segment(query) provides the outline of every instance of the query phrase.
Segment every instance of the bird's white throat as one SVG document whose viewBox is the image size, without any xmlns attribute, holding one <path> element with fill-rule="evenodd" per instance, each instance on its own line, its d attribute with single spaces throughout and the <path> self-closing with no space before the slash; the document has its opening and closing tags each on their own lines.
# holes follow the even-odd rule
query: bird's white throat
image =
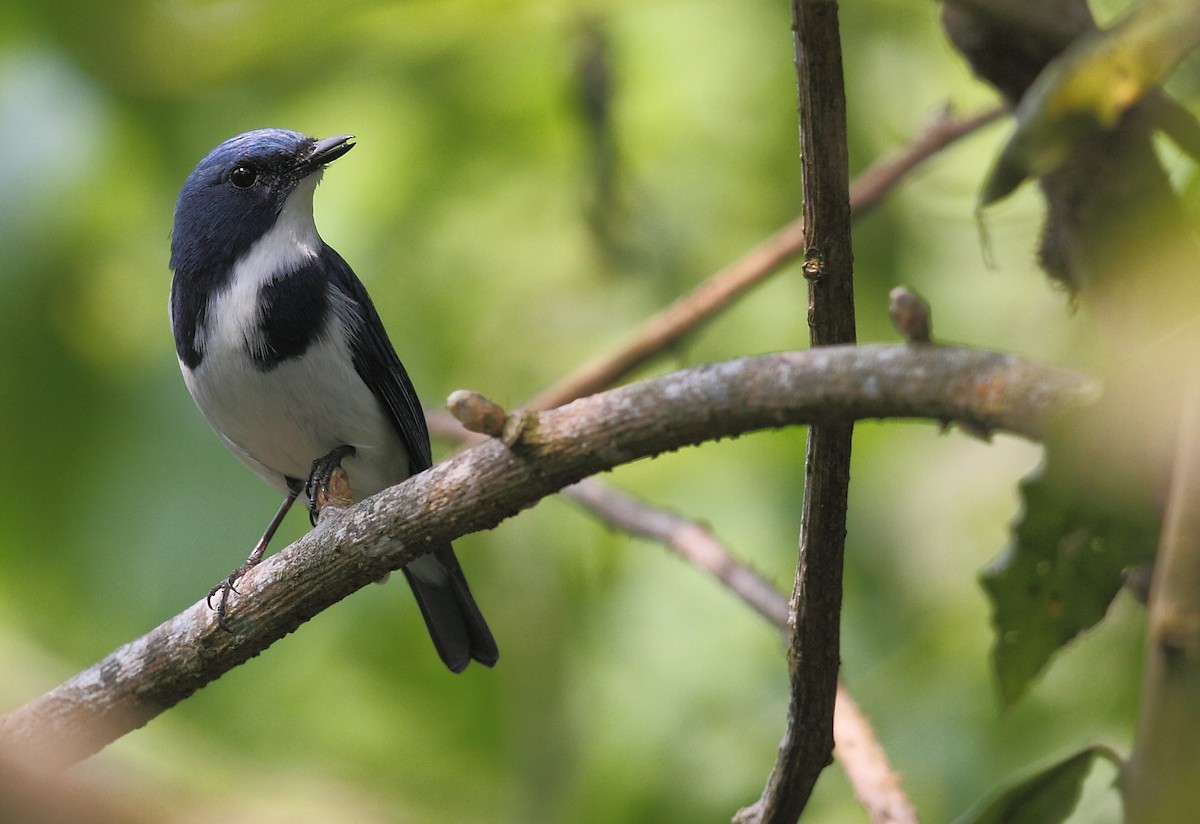
<svg viewBox="0 0 1200 824">
<path fill-rule="evenodd" d="M 275 273 L 293 271 L 318 253 L 321 243 L 315 224 L 313 209 L 314 193 L 324 171 L 318 170 L 302 180 L 288 196 L 273 227 L 256 242 L 239 262 L 238 266 L 250 272 L 270 270 L 267 274 L 268 281 Z"/>
</svg>

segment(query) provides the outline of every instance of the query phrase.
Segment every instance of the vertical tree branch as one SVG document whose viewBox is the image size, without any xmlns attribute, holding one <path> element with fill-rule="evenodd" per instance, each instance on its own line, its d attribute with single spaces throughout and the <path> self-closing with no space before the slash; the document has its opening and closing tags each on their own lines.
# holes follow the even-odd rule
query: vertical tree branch
<svg viewBox="0 0 1200 824">
<path fill-rule="evenodd" d="M 1200 371 L 1193 362 L 1188 371 L 1188 385 L 1179 430 L 1178 448 L 1163 530 L 1152 583 L 1146 659 L 1140 713 L 1134 748 L 1121 780 L 1128 824 L 1182 824 L 1195 821 L 1200 804 L 1200 651 Z"/>
<path fill-rule="evenodd" d="M 799 217 L 784 226 L 640 324 L 614 349 L 594 357 L 558 380 L 525 404 L 525 408 L 537 410 L 552 408 L 608 388 L 637 368 L 680 342 L 805 250 L 804 219 Z M 948 145 L 994 121 L 1004 112 L 1002 108 L 993 108 L 966 118 L 954 118 L 944 111 L 899 150 L 869 166 L 851 183 L 849 204 L 856 219 L 870 211 L 917 166 Z"/>
<path fill-rule="evenodd" d="M 784 596 L 768 581 L 736 557 L 704 526 L 673 513 L 659 509 L 602 484 L 593 477 L 566 488 L 562 493 L 587 507 L 610 523 L 630 533 L 661 542 L 698 568 L 708 573 L 755 611 L 785 633 L 789 631 L 790 608 Z M 866 715 L 839 681 L 834 721 L 835 755 L 843 767 L 856 796 L 875 824 L 919 824 L 919 820 Z"/>
<path fill-rule="evenodd" d="M 821 771 L 832 761 L 834 711 L 837 689 L 843 556 L 846 525 L 852 423 L 814 425 L 809 431 L 805 488 L 796 578 L 792 595 L 788 661 L 791 690 L 786 731 L 776 763 L 762 797 L 754 806 L 740 811 L 735 820 L 791 824 L 799 818 Z M 846 118 L 837 4 L 834 0 L 791 0 L 798 83 L 801 158 L 804 191 L 803 216 L 808 235 L 803 269 L 809 284 L 808 321 L 812 346 L 853 343 L 855 339 Z"/>
</svg>

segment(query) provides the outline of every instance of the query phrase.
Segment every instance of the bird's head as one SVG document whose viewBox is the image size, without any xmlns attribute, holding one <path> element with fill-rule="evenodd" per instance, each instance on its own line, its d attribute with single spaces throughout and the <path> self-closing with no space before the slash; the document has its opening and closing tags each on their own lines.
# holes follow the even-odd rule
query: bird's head
<svg viewBox="0 0 1200 824">
<path fill-rule="evenodd" d="M 230 266 L 275 225 L 286 207 L 292 220 L 312 226 L 312 196 L 325 166 L 353 148 L 352 135 L 341 135 L 320 140 L 284 129 L 264 129 L 243 133 L 220 144 L 201 160 L 186 180 L 176 204 L 170 268 L 175 271 Z"/>
</svg>

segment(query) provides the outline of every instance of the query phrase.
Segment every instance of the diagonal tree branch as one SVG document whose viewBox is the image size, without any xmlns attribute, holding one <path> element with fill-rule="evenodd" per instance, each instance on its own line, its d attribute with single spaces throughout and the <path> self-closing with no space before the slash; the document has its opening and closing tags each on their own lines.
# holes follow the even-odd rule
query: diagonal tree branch
<svg viewBox="0 0 1200 824">
<path fill-rule="evenodd" d="M 940 111 L 923 130 L 900 149 L 874 163 L 862 171 L 849 183 L 849 198 L 852 218 L 856 220 L 869 212 L 909 174 L 926 160 L 964 137 L 999 119 L 1006 111 L 1005 107 L 997 106 L 967 117 L 956 118 L 947 110 Z"/>
<path fill-rule="evenodd" d="M 563 490 L 561 494 L 577 501 L 609 523 L 629 533 L 663 543 L 693 565 L 709 574 L 783 633 L 788 631 L 789 606 L 786 598 L 768 581 L 739 559 L 706 528 L 683 517 L 646 504 L 630 495 L 613 489 L 592 478 L 587 478 Z M 873 731 L 870 722 L 839 680 L 834 719 L 835 759 L 840 763 L 858 798 L 875 824 L 918 824 L 919 820 Z"/>
<path fill-rule="evenodd" d="M 804 251 L 805 239 L 803 218 L 797 218 L 781 228 L 640 325 L 614 350 L 589 360 L 539 394 L 526 405 L 532 409 L 549 409 L 610 387 L 641 365 L 675 345 Z M 850 186 L 850 205 L 855 217 L 865 214 L 881 201 L 901 180 L 922 162 L 959 139 L 996 120 L 1004 111 L 1000 108 L 994 108 L 964 119 L 955 119 L 943 111 L 909 144 L 863 171 Z"/>
<path fill-rule="evenodd" d="M 866 716 L 839 679 L 834 720 L 834 756 L 844 768 L 856 796 L 875 824 L 920 824 L 917 814 L 900 784 L 899 775 L 892 769 L 886 754 L 880 745 Z"/>
<path fill-rule="evenodd" d="M 203 600 L 0 720 L 0 744 L 25 753 L 32 762 L 65 766 L 89 756 L 259 653 L 321 611 L 437 545 L 495 525 L 567 485 L 620 464 L 703 441 L 772 427 L 887 417 L 963 420 L 985 429 L 1000 429 L 1037 439 L 1044 433 L 1048 416 L 1059 407 L 1091 402 L 1096 390 L 1090 381 L 1074 373 L 999 354 L 941 346 L 825 347 L 705 365 L 585 398 L 562 408 L 528 416 L 524 432 L 511 448 L 493 438 L 350 508 L 324 518 L 318 528 L 257 566 L 239 584 L 241 595 L 232 604 L 236 634 L 219 629 Z"/>
<path fill-rule="evenodd" d="M 610 524 L 631 534 L 660 542 L 696 567 L 707 573 L 760 615 L 784 632 L 787 628 L 788 603 L 771 582 L 739 560 L 708 530 L 699 524 L 684 517 L 644 503 L 633 496 L 604 485 L 594 478 L 585 479 L 562 490 L 561 494 L 577 502 Z"/>
</svg>

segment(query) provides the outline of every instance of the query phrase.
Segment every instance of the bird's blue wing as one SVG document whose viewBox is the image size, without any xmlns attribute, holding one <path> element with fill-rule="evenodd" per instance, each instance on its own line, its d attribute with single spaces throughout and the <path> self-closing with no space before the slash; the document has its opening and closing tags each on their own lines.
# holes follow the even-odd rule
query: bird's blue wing
<svg viewBox="0 0 1200 824">
<path fill-rule="evenodd" d="M 364 286 L 345 262 L 335 251 L 326 246 L 322 254 L 332 285 L 347 301 L 333 311 L 349 312 L 350 340 L 354 368 L 387 411 L 410 456 L 410 472 L 415 474 L 432 466 L 428 428 L 416 392 L 391 343 Z M 403 567 L 403 571 L 413 591 L 436 648 L 444 663 L 454 672 L 460 672 L 473 659 L 491 667 L 499 660 L 496 643 L 473 597 L 451 545 L 446 543 Z"/>
<path fill-rule="evenodd" d="M 410 472 L 415 474 L 432 466 L 428 430 L 417 395 L 389 340 L 365 288 L 342 258 L 326 246 L 321 254 L 333 286 L 346 301 L 333 311 L 348 313 L 353 363 L 357 372 L 387 411 L 410 456 Z M 435 646 L 444 663 L 454 672 L 460 672 L 473 659 L 491 667 L 499 660 L 496 643 L 473 597 L 451 545 L 446 543 L 403 567 L 403 571 L 413 591 Z"/>
<path fill-rule="evenodd" d="M 349 334 L 355 370 L 386 410 L 409 455 L 411 474 L 428 469 L 432 464 L 429 432 L 417 394 L 389 339 L 380 319 L 364 286 L 349 266 L 335 250 L 325 245 L 322 256 L 333 286 L 349 299 L 344 307 L 351 315 Z"/>
</svg>

